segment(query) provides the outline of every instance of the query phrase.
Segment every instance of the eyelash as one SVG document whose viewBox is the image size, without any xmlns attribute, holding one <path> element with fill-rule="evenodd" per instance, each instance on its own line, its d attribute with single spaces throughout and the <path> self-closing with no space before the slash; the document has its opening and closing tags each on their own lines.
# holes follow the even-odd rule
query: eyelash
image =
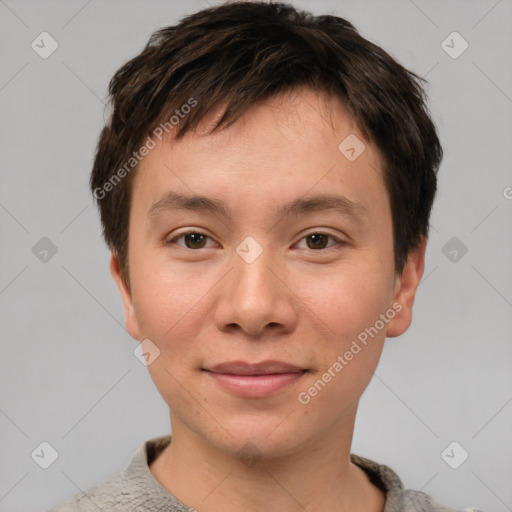
<svg viewBox="0 0 512 512">
<path fill-rule="evenodd" d="M 329 246 L 325 248 L 317 249 L 307 249 L 315 252 L 319 252 L 328 250 L 333 248 L 337 245 L 341 247 L 342 246 L 347 245 L 347 243 L 340 239 L 330 234 L 319 231 L 315 231 L 308 234 L 301 238 L 299 242 L 311 236 L 316 235 L 323 235 L 328 237 L 336 242 L 336 244 Z M 166 245 L 177 245 L 176 241 L 185 236 L 191 234 L 195 234 L 202 235 L 211 240 L 214 240 L 204 233 L 194 230 L 179 233 L 171 239 L 166 242 Z M 192 251 L 197 251 L 205 248 L 191 249 L 187 247 L 179 246 L 185 249 Z"/>
</svg>

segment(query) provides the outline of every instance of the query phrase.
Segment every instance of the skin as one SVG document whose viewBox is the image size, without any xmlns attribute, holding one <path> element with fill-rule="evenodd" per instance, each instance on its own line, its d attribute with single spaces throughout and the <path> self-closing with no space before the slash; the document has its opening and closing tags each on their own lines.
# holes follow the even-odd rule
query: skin
<svg viewBox="0 0 512 512">
<path fill-rule="evenodd" d="M 200 511 L 383 511 L 385 496 L 350 459 L 350 449 L 358 403 L 378 363 L 386 337 L 400 336 L 410 325 L 415 293 L 423 273 L 426 240 L 411 254 L 401 275 L 395 273 L 390 203 L 381 173 L 382 160 L 377 148 L 365 140 L 340 101 L 306 89 L 271 98 L 254 106 L 230 128 L 205 135 L 220 111 L 214 111 L 180 141 L 161 142 L 144 158 L 134 178 L 129 231 L 129 287 L 121 275 L 115 252 L 111 259 L 111 271 L 122 296 L 127 329 L 136 340 L 151 339 L 161 353 L 148 368 L 156 386 L 171 411 L 172 443 L 150 467 L 156 479 L 183 503 Z M 269 359 L 282 360 L 308 370 L 301 378 L 272 396 L 259 398 L 237 397 L 219 386 L 202 368 L 235 359 L 256 363 Z M 365 329 L 373 325 L 395 302 L 402 308 L 307 405 L 298 402 L 298 394 L 309 389 Z M 150 220 L 147 213 L 166 191 L 207 196 L 219 200 L 234 213 L 230 219 L 204 211 L 162 210 Z M 278 205 L 323 194 L 340 195 L 359 205 L 360 217 L 329 210 L 282 217 L 277 212 Z M 348 160 L 337 147 L 349 134 L 355 134 L 367 147 L 355 161 Z M 262 254 L 249 264 L 235 250 L 248 235 L 262 247 Z M 249 442 L 260 458 L 250 465 L 237 454 Z M 184 237 L 174 238 L 187 231 L 203 233 L 207 239 Z M 313 233 L 323 233 L 336 238 L 320 237 L 320 248 L 311 241 Z"/>
</svg>

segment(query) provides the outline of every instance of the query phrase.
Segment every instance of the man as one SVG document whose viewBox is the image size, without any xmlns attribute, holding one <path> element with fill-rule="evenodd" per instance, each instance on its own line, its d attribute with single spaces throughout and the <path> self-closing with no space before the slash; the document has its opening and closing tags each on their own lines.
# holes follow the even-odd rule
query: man
<svg viewBox="0 0 512 512">
<path fill-rule="evenodd" d="M 105 239 L 112 252 L 110 268 L 123 300 L 127 331 L 139 342 L 151 375 L 170 412 L 172 435 L 144 442 L 125 470 L 57 508 L 53 512 L 101 510 L 196 511 L 310 511 L 335 512 L 449 511 L 425 494 L 406 490 L 392 469 L 350 453 L 357 407 L 379 361 L 385 338 L 399 336 L 410 326 L 415 293 L 423 273 L 428 226 L 442 150 L 427 109 L 420 77 L 405 69 L 380 48 L 360 36 L 351 23 L 333 16 L 313 16 L 284 4 L 235 2 L 205 9 L 153 34 L 145 49 L 116 72 L 109 88 L 114 113 L 100 135 L 90 186 L 99 206 Z"/>
</svg>

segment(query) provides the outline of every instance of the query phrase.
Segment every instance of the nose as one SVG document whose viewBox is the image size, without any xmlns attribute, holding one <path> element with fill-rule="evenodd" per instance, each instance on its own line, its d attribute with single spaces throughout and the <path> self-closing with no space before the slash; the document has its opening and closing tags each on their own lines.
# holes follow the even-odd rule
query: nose
<svg viewBox="0 0 512 512">
<path fill-rule="evenodd" d="M 271 253 L 271 249 L 266 247 L 256 260 L 249 262 L 234 252 L 231 263 L 235 266 L 222 281 L 214 317 L 214 321 L 218 329 L 225 332 L 234 332 L 238 331 L 248 336 L 261 338 L 271 335 L 290 333 L 295 329 L 298 319 L 298 308 L 297 299 L 290 284 L 283 266 L 277 263 Z"/>
</svg>

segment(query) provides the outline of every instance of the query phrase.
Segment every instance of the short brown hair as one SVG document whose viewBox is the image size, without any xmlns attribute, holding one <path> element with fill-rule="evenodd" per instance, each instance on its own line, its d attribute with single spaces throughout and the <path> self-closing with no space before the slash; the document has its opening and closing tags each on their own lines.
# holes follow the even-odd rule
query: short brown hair
<svg viewBox="0 0 512 512">
<path fill-rule="evenodd" d="M 158 126 L 180 113 L 180 106 L 194 103 L 172 128 L 177 141 L 196 126 L 217 103 L 225 104 L 225 110 L 212 131 L 221 126 L 229 126 L 257 102 L 304 86 L 333 95 L 341 100 L 366 139 L 378 147 L 384 159 L 384 178 L 391 205 L 396 272 L 402 271 L 408 256 L 428 234 L 429 218 L 437 186 L 437 174 L 443 152 L 426 105 L 425 80 L 402 66 L 380 47 L 363 38 L 349 21 L 332 15 L 316 16 L 283 3 L 251 2 L 236 1 L 205 9 L 184 18 L 176 25 L 163 28 L 153 33 L 143 51 L 123 65 L 114 75 L 108 87 L 113 113 L 100 134 L 90 181 L 91 189 L 99 206 L 104 237 L 110 249 L 118 255 L 123 276 L 128 281 L 128 231 L 132 180 L 136 166 L 135 153 Z"/>
</svg>

